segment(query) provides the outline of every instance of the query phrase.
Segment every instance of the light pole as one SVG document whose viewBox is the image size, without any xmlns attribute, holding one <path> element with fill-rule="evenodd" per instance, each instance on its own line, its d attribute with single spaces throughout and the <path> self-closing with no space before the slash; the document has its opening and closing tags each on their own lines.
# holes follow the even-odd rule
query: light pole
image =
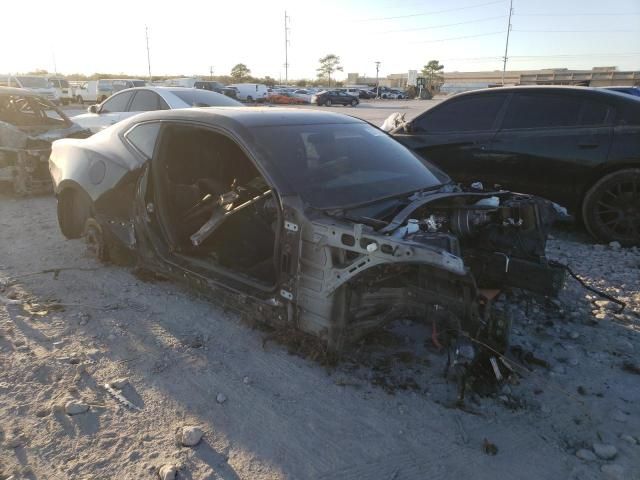
<svg viewBox="0 0 640 480">
<path fill-rule="evenodd" d="M 378 81 L 379 73 L 379 67 L 381 62 L 379 61 L 377 61 L 375 62 L 376 66 L 376 98 L 380 97 L 379 96 L 379 79 Z"/>
</svg>

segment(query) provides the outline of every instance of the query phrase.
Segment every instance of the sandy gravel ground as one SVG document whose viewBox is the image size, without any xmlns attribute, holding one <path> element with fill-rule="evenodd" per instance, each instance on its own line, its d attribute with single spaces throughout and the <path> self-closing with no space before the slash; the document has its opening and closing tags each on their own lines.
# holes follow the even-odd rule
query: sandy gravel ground
<svg viewBox="0 0 640 480">
<path fill-rule="evenodd" d="M 592 245 L 580 232 L 555 231 L 548 255 L 568 262 L 592 284 L 624 299 L 629 305 L 622 315 L 570 279 L 558 300 L 534 299 L 515 291 L 505 299 L 515 315 L 513 342 L 548 363 L 548 367 L 530 362 L 520 377 L 492 396 L 469 395 L 466 411 L 454 408 L 455 384 L 442 376 L 446 355 L 433 349 L 426 326 L 401 320 L 359 345 L 336 366 L 328 367 L 315 360 L 290 353 L 272 334 L 193 295 L 179 284 L 144 281 L 127 268 L 101 265 L 88 256 L 81 241 L 65 241 L 57 229 L 54 200 L 50 197 L 20 199 L 0 196 L 0 479 L 153 479 L 163 465 L 175 467 L 178 479 L 533 479 L 640 479 L 640 251 Z M 199 427 L 204 435 L 195 447 L 183 446 L 182 429 L 191 426 Z M 163 470 L 164 478 L 173 478 L 169 467 Z"/>
</svg>

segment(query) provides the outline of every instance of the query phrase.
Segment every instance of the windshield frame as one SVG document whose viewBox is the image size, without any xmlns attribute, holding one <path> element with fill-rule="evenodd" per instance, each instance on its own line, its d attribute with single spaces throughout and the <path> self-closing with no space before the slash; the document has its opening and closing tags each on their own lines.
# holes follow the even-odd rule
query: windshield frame
<svg viewBox="0 0 640 480">
<path fill-rule="evenodd" d="M 319 210 L 351 209 L 359 206 L 378 202 L 390 198 L 408 196 L 415 192 L 436 190 L 450 183 L 451 179 L 441 170 L 425 160 L 384 131 L 365 121 L 353 122 L 312 123 L 281 125 L 262 125 L 252 127 L 253 144 L 257 145 L 258 157 L 262 159 L 266 169 L 272 171 L 282 195 L 297 195 L 309 206 Z M 354 133 L 362 133 L 362 141 L 366 141 L 365 134 L 384 139 L 370 151 L 364 150 L 361 155 L 368 155 L 367 162 L 371 157 L 372 152 L 379 153 L 378 164 L 372 160 L 370 170 L 361 170 L 367 165 L 359 155 L 360 151 L 350 157 L 340 156 L 347 168 L 353 167 L 348 176 L 341 172 L 326 180 L 318 181 L 314 186 L 304 181 L 304 175 L 297 178 L 290 160 L 284 162 L 279 158 L 293 158 L 296 141 L 287 135 L 296 135 L 291 130 L 304 130 L 316 130 L 303 135 L 332 131 L 344 135 L 347 129 L 356 129 Z M 402 172 L 394 170 L 400 177 L 384 177 L 392 171 L 380 171 L 389 155 L 399 161 L 405 161 L 406 168 Z M 371 174 L 370 180 L 357 183 L 352 181 L 366 174 Z M 325 199 L 353 196 L 349 201 L 343 200 L 330 203 Z M 413 174 L 423 170 L 425 175 L 419 181 Z M 379 195 L 365 195 L 371 193 L 373 187 L 380 189 Z M 311 172 L 310 166 L 302 167 L 298 172 L 305 168 Z M 335 136 L 336 144 L 342 143 Z M 410 180 L 417 180 L 412 185 Z M 310 162 L 308 155 L 305 161 Z"/>
</svg>

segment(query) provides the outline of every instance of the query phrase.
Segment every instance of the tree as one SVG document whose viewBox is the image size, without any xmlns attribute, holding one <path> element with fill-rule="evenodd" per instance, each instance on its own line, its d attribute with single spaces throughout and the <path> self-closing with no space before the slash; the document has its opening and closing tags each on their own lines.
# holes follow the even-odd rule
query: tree
<svg viewBox="0 0 640 480">
<path fill-rule="evenodd" d="M 232 68 L 230 74 L 233 79 L 237 81 L 241 81 L 249 76 L 251 72 L 249 68 L 245 64 L 239 63 Z"/>
<path fill-rule="evenodd" d="M 421 73 L 425 77 L 427 89 L 430 91 L 433 91 L 434 87 L 439 84 L 443 82 L 443 77 L 441 73 L 444 68 L 444 65 L 442 65 L 436 60 L 430 60 L 427 65 L 424 66 Z"/>
<path fill-rule="evenodd" d="M 329 54 L 319 60 L 321 66 L 317 69 L 318 75 L 317 73 L 318 78 L 322 79 L 327 78 L 329 88 L 331 85 L 331 74 L 336 71 L 343 71 L 343 68 L 340 64 L 340 58 L 334 54 Z"/>
</svg>

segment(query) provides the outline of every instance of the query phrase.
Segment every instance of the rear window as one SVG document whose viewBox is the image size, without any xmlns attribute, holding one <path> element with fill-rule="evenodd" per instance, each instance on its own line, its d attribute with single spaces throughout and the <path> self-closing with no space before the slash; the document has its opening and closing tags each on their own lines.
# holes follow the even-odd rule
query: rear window
<svg viewBox="0 0 640 480">
<path fill-rule="evenodd" d="M 242 106 L 242 104 L 224 95 L 206 90 L 196 89 L 178 89 L 170 91 L 188 105 L 194 107 L 232 106 Z"/>
<path fill-rule="evenodd" d="M 584 99 L 577 95 L 547 94 L 526 93 L 524 94 L 514 94 L 507 110 L 503 124 L 504 129 L 544 128 L 553 127 L 568 127 L 578 125 L 580 115 Z"/>
<path fill-rule="evenodd" d="M 496 118 L 507 96 L 503 94 L 492 94 L 490 95 L 479 95 L 460 98 L 444 103 L 411 123 L 416 131 L 433 132 L 459 132 L 492 130 Z"/>
</svg>

